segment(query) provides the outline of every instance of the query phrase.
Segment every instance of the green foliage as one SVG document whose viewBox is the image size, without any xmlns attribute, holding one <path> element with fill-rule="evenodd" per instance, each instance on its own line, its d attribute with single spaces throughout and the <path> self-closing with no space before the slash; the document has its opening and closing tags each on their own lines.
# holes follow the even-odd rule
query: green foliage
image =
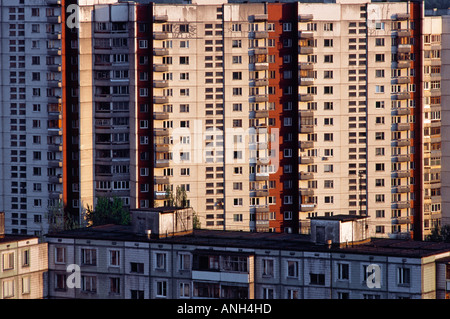
<svg viewBox="0 0 450 319">
<path fill-rule="evenodd" d="M 200 229 L 201 227 L 200 219 L 199 218 L 197 214 L 197 213 L 194 212 L 193 215 L 193 228 L 196 229 Z"/>
<path fill-rule="evenodd" d="M 188 203 L 187 199 L 187 195 L 186 191 L 183 187 L 177 186 L 175 193 L 175 198 L 172 191 L 168 189 L 166 192 L 166 198 L 168 201 L 168 206 L 172 206 L 182 208 L 186 208 Z"/>
<path fill-rule="evenodd" d="M 91 226 L 95 226 L 109 224 L 123 225 L 127 225 L 130 223 L 131 219 L 129 211 L 123 207 L 123 203 L 121 199 L 116 197 L 111 198 L 107 197 L 99 197 L 96 205 L 94 210 L 92 207 L 87 206 L 86 219 Z"/>
<path fill-rule="evenodd" d="M 431 234 L 426 237 L 427 242 L 428 241 L 439 242 L 450 242 L 450 225 L 444 225 L 442 226 L 436 225 L 434 229 L 432 230 Z"/>
</svg>

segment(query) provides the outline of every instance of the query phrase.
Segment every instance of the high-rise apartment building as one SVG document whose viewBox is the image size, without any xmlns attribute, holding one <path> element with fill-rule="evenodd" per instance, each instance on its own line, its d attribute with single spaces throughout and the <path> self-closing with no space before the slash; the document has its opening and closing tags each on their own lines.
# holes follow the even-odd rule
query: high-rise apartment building
<svg viewBox="0 0 450 319">
<path fill-rule="evenodd" d="M 53 212 L 58 210 L 67 192 L 63 191 L 63 180 L 67 176 L 66 171 L 63 140 L 65 136 L 62 121 L 66 110 L 64 102 L 65 83 L 64 70 L 65 61 L 63 52 L 64 48 L 65 29 L 62 23 L 65 15 L 61 1 L 49 0 L 33 1 L 14 0 L 0 2 L 0 57 L 0 137 L 0 211 L 6 212 L 6 230 L 14 234 L 37 234 L 46 233 L 48 229 L 47 220 Z"/>
<path fill-rule="evenodd" d="M 2 3 L 2 137 L 1 210 L 5 210 L 9 228 L 15 232 L 31 232 L 35 215 L 44 216 L 52 200 L 61 199 L 67 211 L 81 215 L 87 206 L 94 206 L 99 196 L 118 196 L 130 209 L 169 205 L 178 188 L 184 190 L 189 204 L 200 218 L 201 227 L 215 229 L 290 232 L 309 232 L 309 217 L 342 214 L 370 216 L 369 229 L 374 236 L 423 238 L 440 219 L 440 43 L 445 24 L 441 16 L 425 17 L 421 1 L 393 2 L 338 0 L 334 3 L 210 1 L 117 2 L 112 0 L 79 1 L 79 28 L 65 23 L 67 3 L 49 0 L 31 4 L 26 1 L 23 7 L 14 2 Z M 25 23 L 18 23 L 21 15 L 18 8 L 23 8 Z M 28 124 L 21 136 L 21 121 Z M 40 60 L 42 69 L 34 65 Z"/>
</svg>

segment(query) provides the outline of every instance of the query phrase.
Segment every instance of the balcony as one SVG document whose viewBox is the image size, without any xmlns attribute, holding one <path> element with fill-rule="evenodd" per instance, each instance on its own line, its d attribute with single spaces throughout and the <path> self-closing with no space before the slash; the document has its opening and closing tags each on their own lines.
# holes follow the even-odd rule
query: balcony
<svg viewBox="0 0 450 319">
<path fill-rule="evenodd" d="M 155 96 L 153 100 L 154 103 L 157 104 L 164 104 L 169 102 L 169 98 L 166 96 Z"/>
<path fill-rule="evenodd" d="M 48 5 L 61 5 L 61 0 L 48 0 L 46 1 Z"/>
<path fill-rule="evenodd" d="M 314 194 L 314 189 L 306 188 L 300 188 L 299 191 L 299 195 L 302 196 L 313 196 Z"/>
<path fill-rule="evenodd" d="M 168 65 L 160 64 L 155 64 L 153 69 L 154 69 L 155 72 L 167 72 L 169 69 Z"/>
<path fill-rule="evenodd" d="M 169 114 L 165 112 L 154 112 L 153 114 L 154 120 L 165 120 L 169 119 Z"/>
<path fill-rule="evenodd" d="M 402 69 L 406 68 L 410 68 L 411 62 L 412 61 L 405 60 L 403 61 L 398 61 L 397 64 L 397 68 Z"/>
<path fill-rule="evenodd" d="M 168 20 L 168 15 L 156 15 L 153 17 L 153 21 L 156 22 L 160 23 L 167 22 Z"/>
<path fill-rule="evenodd" d="M 409 123 L 396 123 L 398 124 L 394 124 L 393 129 L 395 131 L 409 131 L 411 128 Z"/>
<path fill-rule="evenodd" d="M 411 203 L 408 201 L 400 201 L 398 202 L 394 202 L 393 204 L 393 208 L 396 209 L 402 209 L 409 208 L 411 207 Z"/>
<path fill-rule="evenodd" d="M 404 217 L 395 217 L 391 219 L 392 224 L 412 224 L 413 222 L 413 216 L 406 216 Z"/>
<path fill-rule="evenodd" d="M 411 81 L 409 77 L 405 76 L 403 77 L 399 77 L 394 79 L 394 82 L 397 84 L 409 84 Z"/>
<path fill-rule="evenodd" d="M 61 16 L 47 16 L 47 22 L 55 24 L 60 24 L 61 22 Z"/>
<path fill-rule="evenodd" d="M 153 51 L 155 56 L 165 56 L 169 54 L 169 50 L 165 48 L 154 48 Z"/>
<path fill-rule="evenodd" d="M 314 79 L 312 78 L 301 78 L 303 77 L 299 78 L 299 85 L 302 86 L 309 86 L 314 84 Z"/>
<path fill-rule="evenodd" d="M 48 131 L 48 135 L 53 136 L 58 136 L 62 135 L 62 130 L 59 128 L 49 128 Z"/>
<path fill-rule="evenodd" d="M 169 130 L 165 128 L 155 128 L 154 131 L 154 135 L 157 136 L 169 136 Z"/>
<path fill-rule="evenodd" d="M 394 177 L 399 178 L 407 178 L 411 177 L 411 172 L 408 170 L 404 170 L 402 171 L 394 171 L 393 173 Z"/>
<path fill-rule="evenodd" d="M 254 190 L 253 193 L 254 197 L 264 197 L 269 196 L 269 190 L 267 189 L 257 189 L 259 190 Z"/>
<path fill-rule="evenodd" d="M 300 204 L 299 207 L 301 212 L 309 212 L 314 211 L 314 210 L 316 206 L 315 204 Z"/>
<path fill-rule="evenodd" d="M 59 144 L 49 144 L 48 147 L 48 151 L 53 152 L 59 152 L 63 151 L 63 146 Z"/>
<path fill-rule="evenodd" d="M 406 100 L 410 98 L 410 93 L 408 92 L 400 92 L 395 94 L 395 98 L 398 100 Z"/>
<path fill-rule="evenodd" d="M 49 176 L 48 181 L 50 182 L 48 183 L 55 184 L 61 184 L 63 182 L 62 175 L 57 175 L 55 176 Z"/>
<path fill-rule="evenodd" d="M 156 40 L 165 40 L 169 38 L 169 36 L 167 32 L 154 32 L 153 34 L 153 38 Z"/>
<path fill-rule="evenodd" d="M 314 95 L 310 94 L 299 94 L 299 101 L 304 102 L 309 102 L 314 100 Z"/>
<path fill-rule="evenodd" d="M 397 30 L 397 34 L 396 32 L 397 37 L 410 37 L 411 35 L 411 31 L 409 30 Z"/>
<path fill-rule="evenodd" d="M 267 110 L 255 110 L 254 113 L 254 118 L 267 118 L 269 115 L 269 111 Z"/>
<path fill-rule="evenodd" d="M 313 146 L 313 141 L 299 141 L 299 148 L 303 149 L 312 148 Z"/>
<path fill-rule="evenodd" d="M 59 80 L 50 80 L 46 83 L 48 83 L 48 87 L 55 88 L 61 88 L 62 86 L 62 82 Z"/>
<path fill-rule="evenodd" d="M 255 209 L 255 213 L 266 213 L 270 212 L 269 207 L 267 206 L 256 206 Z"/>
<path fill-rule="evenodd" d="M 408 20 L 410 18 L 410 14 L 408 13 L 399 13 L 395 15 L 395 20 L 400 20 L 398 21 L 404 20 Z"/>
<path fill-rule="evenodd" d="M 299 164 L 310 164 L 314 163 L 314 157 L 308 156 L 302 156 L 300 157 L 299 158 Z"/>
<path fill-rule="evenodd" d="M 157 184 L 161 184 L 165 185 L 169 184 L 169 177 L 167 176 L 154 176 L 154 182 Z"/>
<path fill-rule="evenodd" d="M 54 168 L 62 167 L 63 165 L 62 166 L 62 161 L 60 160 L 49 160 L 48 162 L 48 166 Z"/>
<path fill-rule="evenodd" d="M 410 44 L 399 44 L 397 50 L 398 53 L 410 53 L 411 51 L 412 45 Z"/>
<path fill-rule="evenodd" d="M 268 49 L 266 48 L 255 48 L 253 51 L 254 55 L 264 55 L 268 54 Z"/>
<path fill-rule="evenodd" d="M 268 181 L 269 179 L 269 174 L 267 173 L 256 173 L 255 177 L 255 181 Z"/>
<path fill-rule="evenodd" d="M 309 172 L 300 172 L 299 175 L 299 180 L 310 180 L 314 179 L 314 174 Z"/>
<path fill-rule="evenodd" d="M 255 21 L 267 21 L 268 17 L 268 14 L 256 14 L 252 16 L 252 20 Z"/>
<path fill-rule="evenodd" d="M 254 101 L 255 102 L 268 102 L 269 99 L 267 95 L 257 95 L 253 97 Z"/>
<path fill-rule="evenodd" d="M 63 37 L 61 37 L 61 33 L 59 32 L 54 32 L 52 33 L 47 33 L 47 38 L 51 40 L 59 40 Z"/>
<path fill-rule="evenodd" d="M 313 15 L 311 14 L 302 14 L 298 15 L 298 21 L 301 22 L 308 22 L 313 20 Z"/>
<path fill-rule="evenodd" d="M 62 52 L 60 49 L 52 48 L 53 49 L 48 49 L 47 51 L 47 55 L 52 56 L 61 56 Z"/>
<path fill-rule="evenodd" d="M 314 37 L 314 33 L 311 31 L 299 31 L 298 34 L 299 39 L 303 39 L 307 40 L 315 38 Z"/>
<path fill-rule="evenodd" d="M 395 115 L 409 115 L 411 112 L 409 108 L 405 107 L 401 108 L 396 108 L 392 110 L 394 116 Z"/>
<path fill-rule="evenodd" d="M 269 33 L 266 31 L 256 31 L 252 33 L 251 32 L 250 37 L 252 37 L 256 39 L 263 39 L 268 38 Z"/>
<path fill-rule="evenodd" d="M 154 88 L 166 88 L 170 85 L 168 85 L 168 81 L 162 80 L 154 80 L 153 83 Z"/>
<path fill-rule="evenodd" d="M 394 157 L 395 161 L 398 162 L 409 162 L 411 160 L 410 155 L 397 155 L 395 156 Z"/>
<path fill-rule="evenodd" d="M 167 145 L 155 145 L 155 151 L 158 152 L 169 152 L 169 146 Z"/>
<path fill-rule="evenodd" d="M 156 160 L 155 164 L 155 168 L 165 168 L 169 167 L 170 163 L 169 165 L 169 160 L 163 159 L 159 159 L 161 160 Z"/>
<path fill-rule="evenodd" d="M 314 126 L 312 125 L 300 124 L 299 131 L 299 133 L 313 133 L 314 131 Z"/>
<path fill-rule="evenodd" d="M 269 83 L 268 79 L 255 79 L 254 82 L 254 86 L 260 87 L 261 86 L 267 86 Z"/>
<path fill-rule="evenodd" d="M 299 62 L 298 64 L 298 68 L 302 70 L 313 70 L 314 68 L 314 64 L 309 62 Z"/>
<path fill-rule="evenodd" d="M 165 192 L 157 192 L 159 191 L 155 192 L 154 198 L 157 200 L 163 200 L 167 198 L 167 193 Z"/>
<path fill-rule="evenodd" d="M 51 64 L 47 66 L 48 70 L 54 72 L 61 72 L 62 70 L 62 69 L 61 65 L 57 64 Z"/>
<path fill-rule="evenodd" d="M 394 146 L 401 147 L 410 146 L 411 142 L 412 141 L 408 138 L 404 139 L 393 140 Z"/>
<path fill-rule="evenodd" d="M 306 47 L 303 46 L 299 47 L 299 54 L 303 54 L 301 55 L 308 54 L 312 54 L 314 51 L 313 47 Z"/>
<path fill-rule="evenodd" d="M 398 186 L 394 188 L 394 192 L 397 193 L 407 193 L 411 192 L 411 186 Z"/>
<path fill-rule="evenodd" d="M 257 71 L 261 71 L 268 70 L 269 68 L 269 64 L 267 63 L 255 63 L 254 66 L 254 70 Z"/>
</svg>

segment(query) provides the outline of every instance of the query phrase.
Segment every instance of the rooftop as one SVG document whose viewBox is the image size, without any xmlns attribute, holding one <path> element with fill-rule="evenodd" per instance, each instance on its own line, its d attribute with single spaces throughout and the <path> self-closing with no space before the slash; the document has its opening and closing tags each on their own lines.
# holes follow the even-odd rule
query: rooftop
<svg viewBox="0 0 450 319">
<path fill-rule="evenodd" d="M 394 239 L 377 239 L 373 238 L 368 242 L 356 245 L 338 246 L 317 245 L 311 242 L 308 235 L 280 233 L 266 233 L 235 231 L 201 230 L 194 230 L 192 234 L 156 239 L 149 239 L 145 236 L 139 236 L 132 232 L 131 226 L 105 225 L 92 227 L 54 233 L 47 236 L 53 238 L 65 238 L 122 241 L 131 241 L 155 243 L 164 243 L 184 245 L 227 247 L 258 249 L 276 249 L 294 251 L 327 252 L 334 252 L 403 257 L 420 258 L 444 252 L 450 251 L 450 243 L 435 242 Z"/>
</svg>

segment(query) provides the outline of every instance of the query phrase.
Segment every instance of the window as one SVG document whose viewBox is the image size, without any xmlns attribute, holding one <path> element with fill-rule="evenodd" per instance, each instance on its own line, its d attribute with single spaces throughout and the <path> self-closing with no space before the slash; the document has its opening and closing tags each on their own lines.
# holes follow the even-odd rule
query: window
<svg viewBox="0 0 450 319">
<path fill-rule="evenodd" d="M 120 266 L 120 251 L 116 250 L 110 250 L 109 253 L 109 265 L 112 266 Z"/>
<path fill-rule="evenodd" d="M 85 249 L 81 249 L 81 263 L 84 265 L 96 265 L 96 249 L 92 249 L 84 248 Z"/>
<path fill-rule="evenodd" d="M 375 57 L 375 61 L 378 62 L 384 62 L 385 60 L 385 55 L 383 54 L 376 54 Z"/>
<path fill-rule="evenodd" d="M 116 277 L 111 277 L 110 280 L 110 294 L 120 294 L 120 278 Z"/>
<path fill-rule="evenodd" d="M 324 274 L 320 274 L 310 273 L 310 284 L 315 285 L 325 285 L 325 276 Z"/>
<path fill-rule="evenodd" d="M 349 264 L 342 263 L 338 263 L 338 270 L 337 274 L 338 280 L 349 280 Z"/>
<path fill-rule="evenodd" d="M 167 258 L 165 253 L 156 253 L 155 256 L 156 260 L 155 269 L 160 270 L 166 270 L 166 258 Z"/>
<path fill-rule="evenodd" d="M 54 260 L 56 264 L 66 263 L 65 262 L 65 247 L 55 247 L 55 260 Z"/>
<path fill-rule="evenodd" d="M 292 24 L 290 23 L 283 23 L 283 30 L 284 32 L 288 32 L 292 31 Z"/>
<path fill-rule="evenodd" d="M 4 270 L 10 270 L 14 269 L 14 252 L 10 252 L 8 253 L 4 253 L 2 256 L 3 271 Z"/>
<path fill-rule="evenodd" d="M 30 250 L 28 249 L 24 249 L 22 252 L 22 267 L 26 267 L 30 266 Z"/>
<path fill-rule="evenodd" d="M 184 56 L 180 56 L 182 57 L 179 57 L 179 64 L 184 65 L 188 65 L 189 63 L 189 57 Z"/>
<path fill-rule="evenodd" d="M 160 280 L 156 281 L 156 297 L 167 297 L 167 281 L 163 280 Z"/>
<path fill-rule="evenodd" d="M 144 263 L 130 262 L 130 272 L 135 273 L 144 273 Z"/>
<path fill-rule="evenodd" d="M 240 40 L 232 40 L 232 47 L 235 48 L 241 48 L 242 46 L 242 41 Z"/>
<path fill-rule="evenodd" d="M 274 261 L 273 259 L 269 259 L 266 258 L 262 259 L 262 264 L 263 268 L 262 271 L 262 275 L 266 277 L 273 277 L 274 273 Z"/>
<path fill-rule="evenodd" d="M 298 278 L 299 274 L 298 266 L 298 262 L 296 261 L 287 261 L 287 276 L 290 277 L 294 278 Z"/>
<path fill-rule="evenodd" d="M 97 281 L 95 276 L 81 276 L 81 288 L 83 292 L 87 292 L 94 293 L 97 291 Z"/>
<path fill-rule="evenodd" d="M 324 47 L 333 47 L 333 39 L 324 39 Z"/>
<path fill-rule="evenodd" d="M 398 269 L 397 267 L 397 281 L 398 285 L 410 285 L 411 281 L 410 282 L 411 278 L 410 268 L 403 267 L 399 267 Z"/>
<path fill-rule="evenodd" d="M 179 286 L 179 297 L 182 298 L 189 298 L 190 296 L 190 284 L 188 283 L 181 282 Z"/>
</svg>

